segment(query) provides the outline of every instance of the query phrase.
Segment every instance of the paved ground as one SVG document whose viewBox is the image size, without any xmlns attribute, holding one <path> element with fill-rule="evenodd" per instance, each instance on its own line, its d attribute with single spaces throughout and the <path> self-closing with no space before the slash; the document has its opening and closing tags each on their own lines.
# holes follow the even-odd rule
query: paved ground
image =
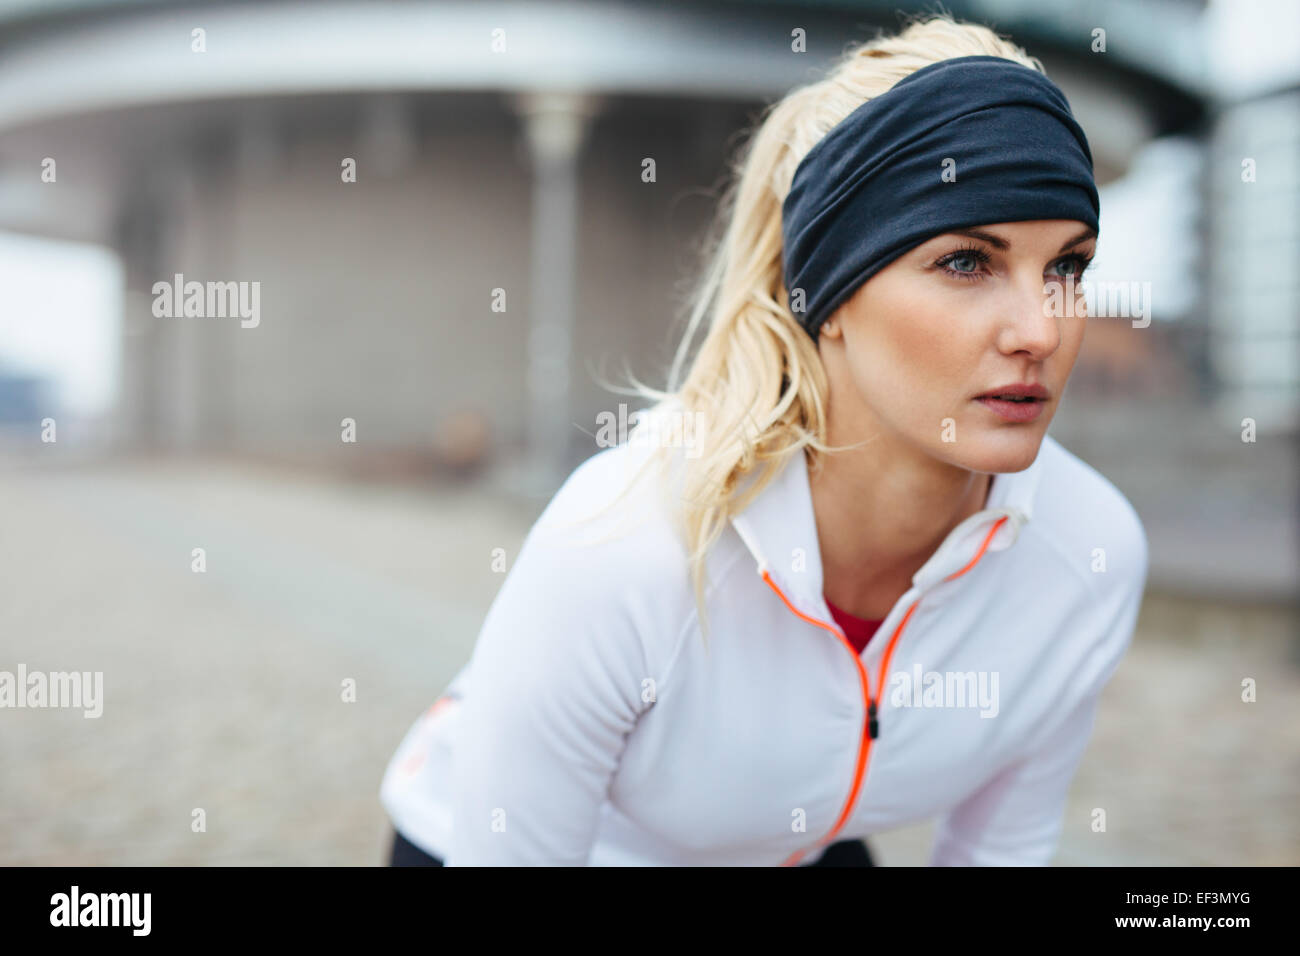
<svg viewBox="0 0 1300 956">
<path fill-rule="evenodd" d="M 489 569 L 493 547 L 515 555 L 536 509 L 472 488 L 431 493 L 407 486 L 339 482 L 288 471 L 194 461 L 124 463 L 38 471 L 0 462 L 0 582 L 0 669 L 104 671 L 107 702 L 98 721 L 60 710 L 0 710 L 0 864 L 376 864 L 382 859 L 388 828 L 376 796 L 382 771 L 401 734 L 471 649 L 479 621 L 502 577 Z M 1093 742 L 1073 790 L 1058 862 L 1092 864 L 1300 864 L 1300 675 L 1294 618 L 1263 608 L 1191 603 L 1152 596 L 1143 612 L 1137 642 L 1107 692 Z M 885 864 L 924 863 L 931 827 L 923 826 L 876 836 L 876 849 Z M 1258 703 L 1239 702 L 1242 678 L 1258 681 Z M 1090 809 L 1107 809 L 1108 832 L 1091 832 Z M 191 550 L 206 549 L 207 573 L 191 572 Z M 207 832 L 191 832 L 193 809 L 206 811 Z M 356 680 L 356 703 L 340 700 L 345 679 Z"/>
</svg>

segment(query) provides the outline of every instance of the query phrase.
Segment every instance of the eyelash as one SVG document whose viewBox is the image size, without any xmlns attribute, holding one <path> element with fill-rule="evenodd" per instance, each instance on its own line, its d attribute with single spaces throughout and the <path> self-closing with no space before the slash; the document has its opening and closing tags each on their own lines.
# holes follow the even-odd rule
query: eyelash
<svg viewBox="0 0 1300 956">
<path fill-rule="evenodd" d="M 977 281 L 982 277 L 977 272 L 964 272 L 947 268 L 950 262 L 969 256 L 984 264 L 988 263 L 992 257 L 982 247 L 967 245 L 942 257 L 935 264 L 941 267 L 945 273 L 966 281 Z M 1078 280 L 1090 266 L 1095 256 L 1087 256 L 1075 253 L 1063 257 L 1056 262 L 1074 261 L 1077 267 L 1076 272 L 1071 276 L 1059 276 L 1059 278 L 1071 278 Z"/>
</svg>

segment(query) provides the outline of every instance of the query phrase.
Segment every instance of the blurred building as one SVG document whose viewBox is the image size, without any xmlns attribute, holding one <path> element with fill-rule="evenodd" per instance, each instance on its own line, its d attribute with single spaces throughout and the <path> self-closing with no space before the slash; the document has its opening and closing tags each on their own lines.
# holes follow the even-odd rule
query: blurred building
<svg viewBox="0 0 1300 956">
<path fill-rule="evenodd" d="M 534 487 L 544 493 L 593 448 L 597 416 L 624 401 L 601 381 L 625 382 L 624 364 L 643 381 L 662 385 L 701 237 L 741 131 L 769 101 L 815 76 L 847 43 L 900 25 L 893 2 L 470 2 L 168 3 L 137 0 L 0 0 L 0 228 L 100 243 L 119 253 L 126 273 L 119 435 L 129 448 L 346 458 L 358 448 L 340 439 L 351 421 L 371 463 L 429 455 L 522 454 Z M 1104 210 L 1098 273 L 1121 281 L 1157 275 L 1149 327 L 1121 318 L 1094 321 L 1060 428 L 1105 461 L 1125 441 L 1091 418 L 1089 400 L 1133 396 L 1187 403 L 1223 434 L 1250 416 L 1264 433 L 1294 434 L 1300 398 L 1300 285 L 1289 263 L 1297 249 L 1298 66 L 1285 57 L 1273 63 L 1221 38 L 1229 14 L 1195 0 L 1150 3 L 972 0 L 945 5 L 956 17 L 990 23 L 1037 55 L 1068 97 L 1092 144 Z M 157 285 L 232 284 L 215 295 L 248 291 L 249 315 L 156 316 Z M 1242 56 L 1253 61 L 1251 81 L 1228 84 Z M 1255 161 L 1253 182 L 1240 179 L 1243 159 Z"/>
</svg>

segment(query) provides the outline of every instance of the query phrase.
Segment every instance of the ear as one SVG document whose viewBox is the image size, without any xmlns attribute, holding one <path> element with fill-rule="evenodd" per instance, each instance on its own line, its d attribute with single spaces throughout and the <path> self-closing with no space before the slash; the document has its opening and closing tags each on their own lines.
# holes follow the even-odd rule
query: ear
<svg viewBox="0 0 1300 956">
<path fill-rule="evenodd" d="M 841 334 L 837 318 L 833 316 L 826 319 L 820 327 L 819 334 L 832 338 L 839 338 Z"/>
</svg>

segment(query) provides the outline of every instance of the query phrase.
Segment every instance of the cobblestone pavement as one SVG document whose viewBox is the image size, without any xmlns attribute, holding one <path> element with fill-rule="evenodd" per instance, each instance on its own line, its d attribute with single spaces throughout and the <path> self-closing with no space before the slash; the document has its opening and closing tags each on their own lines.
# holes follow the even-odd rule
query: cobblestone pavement
<svg viewBox="0 0 1300 956">
<path fill-rule="evenodd" d="M 389 827 L 376 797 L 383 768 L 404 731 L 470 652 L 481 618 L 503 577 L 489 569 L 493 547 L 513 557 L 538 509 L 471 486 L 434 493 L 408 486 L 349 482 L 257 466 L 192 461 L 130 462 L 36 470 L 0 462 L 0 582 L 0 670 L 103 671 L 106 703 L 98 720 L 72 710 L 0 709 L 0 864 L 378 864 L 384 857 Z M 1294 617 L 1261 607 L 1192 604 L 1152 595 L 1144 608 L 1135 645 L 1106 692 L 1092 744 L 1072 790 L 1058 864 L 1299 864 L 1300 848 L 1300 677 Z M 925 862 L 932 824 L 873 836 L 873 846 L 886 866 Z M 1242 678 L 1257 680 L 1258 702 L 1240 702 Z M 1107 832 L 1091 832 L 1093 807 L 1107 810 Z M 192 549 L 205 548 L 206 573 L 191 571 Z M 206 812 L 206 833 L 190 829 L 195 808 Z M 356 702 L 342 702 L 341 686 L 356 681 Z"/>
</svg>

